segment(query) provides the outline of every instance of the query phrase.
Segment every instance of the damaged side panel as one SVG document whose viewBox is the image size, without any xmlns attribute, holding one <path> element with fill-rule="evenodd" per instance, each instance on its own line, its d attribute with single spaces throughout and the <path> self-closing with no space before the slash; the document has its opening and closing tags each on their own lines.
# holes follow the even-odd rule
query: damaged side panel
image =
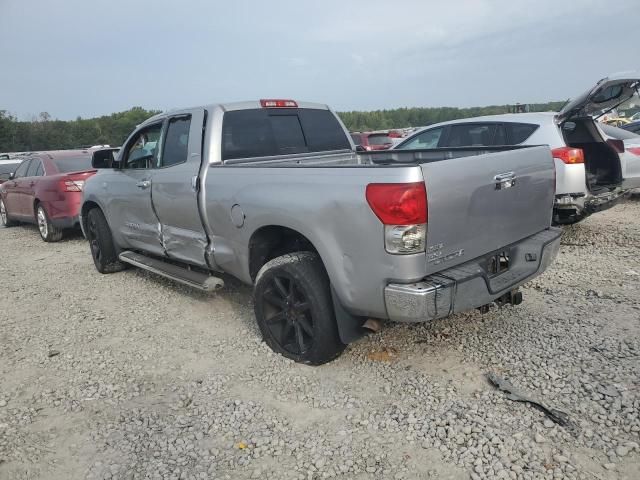
<svg viewBox="0 0 640 480">
<path fill-rule="evenodd" d="M 203 231 L 196 231 L 164 225 L 162 229 L 162 240 L 167 256 L 176 260 L 191 264 L 200 265 L 204 265 L 205 261 L 204 254 L 208 244 L 207 239 Z"/>
</svg>

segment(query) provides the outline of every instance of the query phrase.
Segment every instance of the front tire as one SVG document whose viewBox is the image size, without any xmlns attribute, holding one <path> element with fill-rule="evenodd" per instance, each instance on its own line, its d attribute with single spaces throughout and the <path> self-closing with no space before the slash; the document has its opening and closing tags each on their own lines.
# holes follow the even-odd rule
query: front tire
<svg viewBox="0 0 640 480">
<path fill-rule="evenodd" d="M 87 219 L 87 237 L 89 241 L 92 257 L 96 268 L 99 272 L 104 274 L 117 272 L 124 269 L 124 264 L 118 260 L 117 251 L 115 246 L 110 228 L 102 211 L 98 208 L 94 208 L 88 212 Z"/>
<path fill-rule="evenodd" d="M 8 213 L 4 201 L 1 197 L 0 200 L 0 224 L 4 227 L 11 227 L 16 225 L 16 222 L 10 219 L 9 218 Z"/>
<path fill-rule="evenodd" d="M 36 220 L 41 238 L 46 242 L 57 242 L 61 240 L 63 235 L 63 231 L 52 224 L 42 204 L 36 204 Z"/>
<path fill-rule="evenodd" d="M 311 365 L 321 365 L 338 357 L 347 346 L 340 341 L 331 295 L 329 279 L 320 259 L 317 254 L 310 252 L 298 252 L 278 257 L 266 263 L 258 272 L 254 289 L 254 305 L 257 322 L 265 341 L 271 349 L 294 361 Z"/>
</svg>

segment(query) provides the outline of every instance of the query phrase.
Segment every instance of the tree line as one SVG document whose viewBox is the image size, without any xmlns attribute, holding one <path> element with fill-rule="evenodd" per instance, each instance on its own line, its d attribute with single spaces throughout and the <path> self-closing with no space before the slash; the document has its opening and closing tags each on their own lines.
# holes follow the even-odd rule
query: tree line
<svg viewBox="0 0 640 480">
<path fill-rule="evenodd" d="M 147 110 L 141 107 L 134 107 L 129 110 L 99 117 L 84 119 L 79 117 L 74 120 L 66 121 L 53 119 L 46 111 L 30 121 L 21 121 L 5 110 L 0 110 L 0 152 L 15 152 L 79 148 L 98 144 L 121 145 L 133 129 L 144 120 L 160 112 L 156 110 Z M 389 129 L 423 126 L 449 120 L 495 114 L 508 113 L 511 109 L 507 104 L 481 107 L 462 108 L 444 107 L 422 108 L 402 108 L 386 110 L 342 112 L 338 114 L 350 131 L 384 130 Z M 528 105 L 530 111 L 556 111 L 561 108 L 563 101 Z"/>
</svg>

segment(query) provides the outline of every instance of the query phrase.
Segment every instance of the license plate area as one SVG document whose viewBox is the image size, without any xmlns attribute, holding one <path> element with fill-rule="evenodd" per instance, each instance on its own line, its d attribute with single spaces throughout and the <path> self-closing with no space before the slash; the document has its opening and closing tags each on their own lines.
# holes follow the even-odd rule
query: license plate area
<svg viewBox="0 0 640 480">
<path fill-rule="evenodd" d="M 489 277 L 494 277 L 499 275 L 509 270 L 510 266 L 510 262 L 511 254 L 510 249 L 506 249 L 495 253 L 487 259 L 486 264 L 486 270 Z"/>
</svg>

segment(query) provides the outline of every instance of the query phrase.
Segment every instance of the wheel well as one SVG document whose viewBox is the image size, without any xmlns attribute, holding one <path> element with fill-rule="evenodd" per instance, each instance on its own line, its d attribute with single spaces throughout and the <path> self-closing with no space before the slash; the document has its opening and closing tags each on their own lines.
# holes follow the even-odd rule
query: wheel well
<svg viewBox="0 0 640 480">
<path fill-rule="evenodd" d="M 86 220 L 88 212 L 94 208 L 100 208 L 98 204 L 89 200 L 82 205 L 81 212 L 81 218 L 83 223 L 82 227 L 85 228 L 86 226 Z"/>
<path fill-rule="evenodd" d="M 37 222 L 37 211 L 38 205 L 42 202 L 37 198 L 35 198 L 33 204 L 33 209 L 34 215 Z"/>
<path fill-rule="evenodd" d="M 309 251 L 317 253 L 316 249 L 306 237 L 295 230 L 280 226 L 268 226 L 258 229 L 252 236 L 249 242 L 249 267 L 252 280 L 254 280 L 258 272 L 263 265 L 272 259 L 285 254 L 301 251 Z"/>
</svg>

